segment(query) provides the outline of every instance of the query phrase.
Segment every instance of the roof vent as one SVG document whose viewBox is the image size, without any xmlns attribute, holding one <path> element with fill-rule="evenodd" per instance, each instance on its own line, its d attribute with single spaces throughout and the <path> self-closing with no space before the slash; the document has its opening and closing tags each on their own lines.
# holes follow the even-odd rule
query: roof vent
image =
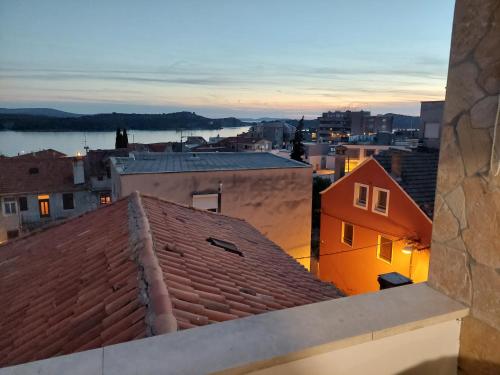
<svg viewBox="0 0 500 375">
<path fill-rule="evenodd" d="M 192 153 L 192 154 L 189 158 L 189 160 L 198 160 L 200 159 L 198 155 L 196 153 Z"/>
<path fill-rule="evenodd" d="M 36 167 L 31 167 L 33 168 L 29 168 L 29 173 L 30 175 L 37 174 L 39 173 L 39 169 Z"/>
<path fill-rule="evenodd" d="M 234 243 L 218 239 L 212 237 L 208 237 L 207 241 L 214 246 L 220 247 L 221 248 L 226 251 L 231 253 L 236 254 L 242 257 L 244 256 L 243 254 Z"/>
</svg>

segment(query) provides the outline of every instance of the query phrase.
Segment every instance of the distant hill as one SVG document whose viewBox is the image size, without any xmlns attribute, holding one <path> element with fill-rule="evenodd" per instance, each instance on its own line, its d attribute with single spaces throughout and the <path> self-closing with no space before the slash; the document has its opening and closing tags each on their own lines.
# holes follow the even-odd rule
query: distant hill
<svg viewBox="0 0 500 375">
<path fill-rule="evenodd" d="M 114 131 L 117 127 L 139 130 L 215 129 L 251 125 L 232 117 L 217 119 L 212 119 L 197 115 L 193 112 L 177 112 L 166 114 L 130 114 L 118 113 L 87 115 L 76 115 L 79 117 L 50 117 L 46 115 L 39 115 L 0 113 L 0 130 L 29 131 Z"/>
<path fill-rule="evenodd" d="M 0 114 L 16 114 L 23 115 L 42 116 L 62 118 L 79 117 L 83 115 L 71 113 L 49 108 L 16 108 L 12 109 L 4 108 L 0 108 Z"/>
</svg>

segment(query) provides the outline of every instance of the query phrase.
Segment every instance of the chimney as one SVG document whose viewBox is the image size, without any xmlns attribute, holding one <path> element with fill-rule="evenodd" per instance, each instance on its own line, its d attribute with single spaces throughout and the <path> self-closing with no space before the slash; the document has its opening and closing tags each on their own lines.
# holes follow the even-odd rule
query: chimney
<svg viewBox="0 0 500 375">
<path fill-rule="evenodd" d="M 85 183 L 84 165 L 84 161 L 83 158 L 79 158 L 77 157 L 73 159 L 73 172 L 74 184 L 76 185 Z"/>
<path fill-rule="evenodd" d="M 402 160 L 402 156 L 400 152 L 392 152 L 391 155 L 391 173 L 394 177 L 399 178 L 401 178 Z"/>
</svg>

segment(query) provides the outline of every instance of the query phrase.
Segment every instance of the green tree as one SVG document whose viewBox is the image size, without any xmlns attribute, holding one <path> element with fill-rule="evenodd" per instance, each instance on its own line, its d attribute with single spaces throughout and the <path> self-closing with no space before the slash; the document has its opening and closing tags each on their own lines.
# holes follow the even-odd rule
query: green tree
<svg viewBox="0 0 500 375">
<path fill-rule="evenodd" d="M 297 126 L 292 144 L 293 145 L 291 155 L 290 153 L 290 158 L 297 161 L 301 162 L 305 162 L 304 161 L 301 157 L 305 154 L 305 150 L 303 142 L 304 117 L 302 117 Z"/>
</svg>

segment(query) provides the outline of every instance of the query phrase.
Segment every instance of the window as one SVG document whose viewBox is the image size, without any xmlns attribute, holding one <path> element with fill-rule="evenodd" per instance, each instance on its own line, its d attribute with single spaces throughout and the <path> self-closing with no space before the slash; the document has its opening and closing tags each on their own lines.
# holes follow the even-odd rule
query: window
<svg viewBox="0 0 500 375">
<path fill-rule="evenodd" d="M 237 246 L 233 243 L 219 239 L 212 237 L 208 237 L 207 241 L 214 246 L 220 247 L 226 251 L 243 257 L 243 253 L 239 250 Z"/>
<path fill-rule="evenodd" d="M 41 218 L 46 217 L 50 217 L 50 212 L 49 195 L 39 195 L 38 198 L 39 210 L 40 216 Z"/>
<path fill-rule="evenodd" d="M 352 246 L 353 242 L 353 226 L 354 225 L 343 222 L 342 223 L 342 242 L 350 246 Z"/>
<path fill-rule="evenodd" d="M 62 195 L 63 203 L 63 209 L 66 210 L 74 209 L 74 198 L 72 193 L 65 193 Z"/>
<path fill-rule="evenodd" d="M 378 258 L 385 261 L 389 263 L 392 263 L 392 247 L 393 245 L 392 240 L 389 239 L 380 235 L 378 236 L 377 257 Z"/>
<path fill-rule="evenodd" d="M 109 193 L 101 193 L 100 196 L 100 205 L 104 205 L 112 203 L 111 202 L 111 194 Z"/>
<path fill-rule="evenodd" d="M 367 158 L 374 155 L 375 154 L 375 150 L 373 149 L 366 149 L 365 152 L 365 157 L 367 157 Z"/>
<path fill-rule="evenodd" d="M 26 211 L 28 210 L 28 206 L 27 197 L 19 197 L 19 203 L 20 211 Z"/>
<path fill-rule="evenodd" d="M 373 189 L 373 196 L 372 211 L 386 216 L 388 215 L 389 197 L 389 190 L 388 190 L 375 187 Z"/>
<path fill-rule="evenodd" d="M 39 169 L 36 167 L 31 167 L 33 168 L 29 168 L 29 172 L 30 176 L 32 174 L 37 174 L 39 173 Z"/>
<path fill-rule="evenodd" d="M 193 197 L 192 206 L 195 208 L 207 210 L 213 212 L 219 212 L 218 207 L 218 194 L 194 194 Z"/>
<path fill-rule="evenodd" d="M 11 215 L 15 215 L 17 212 L 17 203 L 15 198 L 4 198 L 3 201 L 3 207 L 4 215 L 8 216 Z"/>
<path fill-rule="evenodd" d="M 368 207 L 367 200 L 368 202 L 368 196 L 369 186 L 364 184 L 356 183 L 355 182 L 354 197 L 354 205 L 359 208 L 367 209 Z"/>
</svg>

